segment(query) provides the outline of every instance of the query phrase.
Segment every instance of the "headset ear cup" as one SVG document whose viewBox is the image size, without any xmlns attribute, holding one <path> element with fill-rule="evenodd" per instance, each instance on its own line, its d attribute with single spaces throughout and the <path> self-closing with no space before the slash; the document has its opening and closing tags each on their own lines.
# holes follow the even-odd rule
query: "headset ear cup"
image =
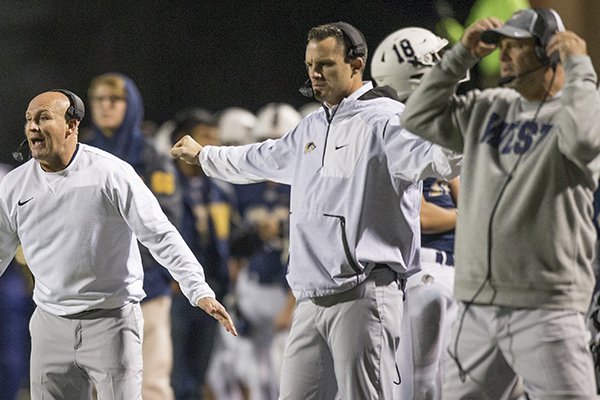
<svg viewBox="0 0 600 400">
<path fill-rule="evenodd" d="M 543 65 L 550 65 L 550 62 L 546 54 L 546 53 L 545 49 L 541 46 L 540 45 L 536 45 L 534 49 L 535 53 L 537 57 Z"/>
<path fill-rule="evenodd" d="M 553 9 L 534 9 L 540 21 L 541 22 L 534 27 L 536 38 L 539 44 L 535 48 L 536 54 L 543 64 L 549 66 L 554 69 L 560 60 L 558 52 L 548 56 L 545 49 L 547 45 L 550 41 L 554 34 L 560 31 L 564 31 L 564 26 L 560 17 Z"/>
</svg>

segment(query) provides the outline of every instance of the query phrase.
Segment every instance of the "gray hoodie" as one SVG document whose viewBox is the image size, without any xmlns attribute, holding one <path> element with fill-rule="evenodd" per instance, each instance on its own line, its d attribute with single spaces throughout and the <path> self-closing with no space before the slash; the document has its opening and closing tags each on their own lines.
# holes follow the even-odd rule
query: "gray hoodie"
<svg viewBox="0 0 600 400">
<path fill-rule="evenodd" d="M 566 82 L 560 93 L 544 103 L 536 116 L 540 103 L 527 101 L 512 89 L 473 90 L 464 96 L 453 96 L 456 84 L 477 61 L 460 42 L 426 75 L 418 88 L 410 98 L 401 119 L 406 128 L 425 138 L 464 155 L 461 176 L 461 195 L 456 236 L 456 267 L 455 296 L 462 301 L 515 307 L 587 310 L 594 285 L 594 277 L 591 265 L 596 237 L 592 222 L 592 195 L 597 186 L 600 168 L 600 96 L 596 87 L 596 75 L 588 56 L 573 56 L 564 63 Z"/>
</svg>

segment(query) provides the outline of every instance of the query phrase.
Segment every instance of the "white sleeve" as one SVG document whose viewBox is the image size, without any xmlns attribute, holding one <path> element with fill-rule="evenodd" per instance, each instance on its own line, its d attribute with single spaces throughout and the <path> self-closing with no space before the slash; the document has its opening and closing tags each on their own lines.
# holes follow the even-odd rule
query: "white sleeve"
<svg viewBox="0 0 600 400">
<path fill-rule="evenodd" d="M 0 275 L 2 275 L 14 257 L 19 244 L 19 240 L 14 226 L 10 220 L 6 203 L 4 198 L 0 198 Z M 0 187 L 0 193 L 2 193 L 2 189 Z"/>
<path fill-rule="evenodd" d="M 384 145 L 390 171 L 394 176 L 412 182 L 416 182 L 431 177 L 446 180 L 450 180 L 459 175 L 462 156 L 438 145 L 433 144 L 411 133 L 402 127 L 399 115 L 394 115 L 389 120 L 384 133 Z"/>
<path fill-rule="evenodd" d="M 214 292 L 206 282 L 203 268 L 185 242 L 181 235 L 166 217 L 157 200 L 135 171 L 129 165 L 115 173 L 115 186 L 112 191 L 114 203 L 130 228 L 140 242 L 148 248 L 154 258 L 169 271 L 175 280 L 180 284 L 182 291 L 192 305 L 196 306 L 199 299 L 205 297 L 215 297 Z"/>
<path fill-rule="evenodd" d="M 267 180 L 290 185 L 292 178 L 295 158 L 294 153 L 297 145 L 294 141 L 293 130 L 279 139 L 270 139 L 260 143 L 241 146 L 205 146 L 198 157 L 204 171 L 208 176 L 218 178 L 234 184 L 242 184 L 253 183 Z"/>
</svg>

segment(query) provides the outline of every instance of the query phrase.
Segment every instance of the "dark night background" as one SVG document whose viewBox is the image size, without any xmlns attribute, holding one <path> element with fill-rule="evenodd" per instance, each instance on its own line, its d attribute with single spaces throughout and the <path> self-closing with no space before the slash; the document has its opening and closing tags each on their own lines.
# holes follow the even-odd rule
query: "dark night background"
<svg viewBox="0 0 600 400">
<path fill-rule="evenodd" d="M 14 163 L 10 155 L 23 137 L 24 112 L 30 99 L 40 92 L 54 88 L 65 88 L 76 92 L 87 103 L 87 87 L 92 77 L 105 72 L 116 71 L 128 75 L 137 83 L 145 102 L 146 118 L 161 123 L 172 117 L 176 111 L 186 107 L 200 106 L 215 112 L 230 106 L 243 106 L 255 112 L 263 105 L 271 101 L 286 102 L 298 107 L 309 101 L 296 91 L 306 78 L 304 67 L 304 53 L 306 33 L 312 26 L 344 19 L 364 32 L 371 53 L 387 34 L 406 26 L 420 26 L 431 29 L 439 17 L 433 0 L 371 1 L 140 1 L 65 1 L 3 0 L 0 4 L 1 103 L 0 112 L 0 162 Z M 458 20 L 464 20 L 472 0 L 435 1 L 452 5 Z M 86 115 L 82 127 L 87 126 L 89 120 Z M 368 67 L 365 78 L 371 78 Z"/>
</svg>

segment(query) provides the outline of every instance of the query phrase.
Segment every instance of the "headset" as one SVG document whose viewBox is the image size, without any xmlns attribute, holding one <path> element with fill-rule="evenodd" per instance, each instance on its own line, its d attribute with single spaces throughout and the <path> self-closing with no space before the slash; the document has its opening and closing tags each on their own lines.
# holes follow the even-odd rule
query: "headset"
<svg viewBox="0 0 600 400">
<path fill-rule="evenodd" d="M 345 22 L 340 21 L 328 24 L 337 28 L 342 32 L 343 40 L 347 48 L 346 51 L 346 57 L 351 59 L 366 56 L 367 52 L 367 45 L 363 34 L 356 28 L 350 24 Z M 302 95 L 310 98 L 314 98 L 314 95 L 310 79 L 307 79 L 299 90 Z"/>
<path fill-rule="evenodd" d="M 347 38 L 350 44 L 347 49 L 346 56 L 351 59 L 359 57 L 365 56 L 367 52 L 367 45 L 363 35 L 360 31 L 350 24 L 345 22 L 339 21 L 340 22 L 331 23 L 331 25 L 341 30 L 343 34 L 344 38 Z"/>
<path fill-rule="evenodd" d="M 65 117 L 68 120 L 72 120 L 74 119 L 80 121 L 82 120 L 85 114 L 85 107 L 83 102 L 79 96 L 68 90 L 64 89 L 53 89 L 49 92 L 58 92 L 64 94 L 69 100 L 70 105 L 66 112 Z"/>
<path fill-rule="evenodd" d="M 536 15 L 531 32 L 537 41 L 534 50 L 536 55 L 543 64 L 554 69 L 560 60 L 558 52 L 556 52 L 549 56 L 546 53 L 546 48 L 552 37 L 555 33 L 565 31 L 564 25 L 560 17 L 556 11 L 552 9 L 533 9 Z"/>
</svg>

